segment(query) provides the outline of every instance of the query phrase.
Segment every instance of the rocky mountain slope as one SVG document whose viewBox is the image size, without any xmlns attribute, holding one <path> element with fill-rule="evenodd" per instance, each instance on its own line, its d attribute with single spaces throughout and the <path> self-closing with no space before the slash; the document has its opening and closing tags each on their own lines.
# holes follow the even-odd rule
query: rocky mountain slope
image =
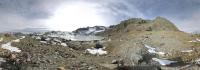
<svg viewBox="0 0 200 70">
<path fill-rule="evenodd" d="M 99 26 L 83 28 L 78 29 L 72 32 L 68 32 L 54 31 L 24 34 L 22 33 L 0 33 L 0 46 L 1 44 L 0 53 L 0 68 L 4 70 L 172 70 L 176 69 L 181 70 L 187 70 L 189 69 L 194 70 L 200 68 L 196 65 L 200 64 L 200 51 L 200 35 L 196 34 L 190 34 L 180 31 L 173 23 L 166 19 L 161 17 L 158 17 L 153 20 L 147 20 L 139 18 L 134 18 L 123 21 L 119 24 L 108 27 Z"/>
<path fill-rule="evenodd" d="M 72 32 L 76 34 L 87 35 L 93 35 L 97 33 L 102 32 L 108 29 L 107 27 L 103 26 L 96 26 L 92 27 L 80 28 Z"/>
</svg>

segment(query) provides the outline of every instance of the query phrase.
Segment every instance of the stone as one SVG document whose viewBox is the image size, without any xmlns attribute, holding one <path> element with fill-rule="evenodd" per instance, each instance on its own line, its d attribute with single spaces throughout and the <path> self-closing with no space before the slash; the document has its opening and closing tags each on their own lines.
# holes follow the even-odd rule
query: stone
<svg viewBox="0 0 200 70">
<path fill-rule="evenodd" d="M 87 70 L 91 70 L 95 68 L 91 66 L 87 68 L 89 69 Z"/>
<path fill-rule="evenodd" d="M 58 67 L 57 70 L 65 70 L 65 68 L 63 67 Z"/>
<path fill-rule="evenodd" d="M 103 48 L 103 46 L 102 45 L 97 43 L 94 48 L 99 49 L 99 48 Z"/>
<path fill-rule="evenodd" d="M 9 57 L 9 59 L 15 59 L 16 57 L 16 55 L 14 54 L 10 54 Z"/>
<path fill-rule="evenodd" d="M 111 64 L 112 63 L 113 64 L 117 64 L 119 62 L 116 60 L 112 60 Z"/>
</svg>

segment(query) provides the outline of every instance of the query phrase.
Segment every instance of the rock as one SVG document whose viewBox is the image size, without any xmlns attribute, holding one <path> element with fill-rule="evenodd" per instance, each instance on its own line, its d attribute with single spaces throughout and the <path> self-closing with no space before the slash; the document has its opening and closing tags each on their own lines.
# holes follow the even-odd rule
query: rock
<svg viewBox="0 0 200 70">
<path fill-rule="evenodd" d="M 48 63 L 52 63 L 52 61 L 48 59 L 46 60 Z"/>
<path fill-rule="evenodd" d="M 89 69 L 87 70 L 91 70 L 95 68 L 91 66 L 87 68 Z"/>
<path fill-rule="evenodd" d="M 118 62 L 118 60 L 112 60 L 112 64 L 117 64 Z"/>
<path fill-rule="evenodd" d="M 41 37 L 41 41 L 47 41 L 45 39 L 47 38 L 45 37 Z"/>
<path fill-rule="evenodd" d="M 61 41 L 59 39 L 55 38 L 52 40 L 59 43 L 61 43 Z"/>
<path fill-rule="evenodd" d="M 42 43 L 47 44 L 47 42 L 45 41 L 39 41 Z"/>
<path fill-rule="evenodd" d="M 49 44 L 56 45 L 56 42 L 52 41 L 49 42 L 51 43 Z"/>
<path fill-rule="evenodd" d="M 87 66 L 87 64 L 85 63 L 81 64 L 84 66 Z"/>
<path fill-rule="evenodd" d="M 44 40 L 49 41 L 51 40 L 51 38 L 47 38 Z"/>
<path fill-rule="evenodd" d="M 14 54 L 10 54 L 9 57 L 9 59 L 13 59 L 12 60 L 16 58 L 16 55 Z"/>
<path fill-rule="evenodd" d="M 63 67 L 58 67 L 57 70 L 65 70 L 65 68 Z"/>
<path fill-rule="evenodd" d="M 103 46 L 101 44 L 97 43 L 94 48 L 99 49 L 99 48 L 103 48 Z"/>
<path fill-rule="evenodd" d="M 24 55 L 23 55 L 26 59 L 27 62 L 30 62 L 31 60 L 31 55 L 28 53 L 24 53 Z"/>
</svg>

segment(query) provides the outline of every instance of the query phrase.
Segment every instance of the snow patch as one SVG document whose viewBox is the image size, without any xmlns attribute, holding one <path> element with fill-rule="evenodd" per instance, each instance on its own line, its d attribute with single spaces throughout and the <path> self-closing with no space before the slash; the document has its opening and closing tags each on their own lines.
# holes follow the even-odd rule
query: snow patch
<svg viewBox="0 0 200 70">
<path fill-rule="evenodd" d="M 177 61 L 164 60 L 164 59 L 153 58 L 151 59 L 157 62 L 161 65 L 166 66 L 164 65 L 169 65 L 173 63 L 177 63 Z"/>
<path fill-rule="evenodd" d="M 180 52 L 187 52 L 188 53 L 193 52 L 193 50 L 184 50 Z"/>
<path fill-rule="evenodd" d="M 200 42 L 200 39 L 198 38 L 194 39 L 196 40 L 187 41 L 190 42 Z"/>
<path fill-rule="evenodd" d="M 47 44 L 47 42 L 45 41 L 41 41 L 39 42 Z"/>
<path fill-rule="evenodd" d="M 65 43 L 61 43 L 62 46 L 66 47 L 68 45 Z"/>
<path fill-rule="evenodd" d="M 193 41 L 187 41 L 192 43 L 193 42 L 198 42 L 195 40 L 191 40 Z"/>
<path fill-rule="evenodd" d="M 20 40 L 21 39 L 24 39 L 25 37 L 26 36 L 21 36 Z"/>
<path fill-rule="evenodd" d="M 17 40 L 12 40 L 12 42 L 20 42 L 20 39 L 15 39 Z"/>
<path fill-rule="evenodd" d="M 0 42 L 4 41 L 3 40 L 3 38 L 0 38 Z"/>
<path fill-rule="evenodd" d="M 200 42 L 200 39 L 196 38 L 196 41 Z"/>
<path fill-rule="evenodd" d="M 21 52 L 21 50 L 19 50 L 19 48 L 11 46 L 11 42 L 9 42 L 5 44 L 2 44 L 2 48 L 5 49 L 10 50 L 12 52 Z"/>
<path fill-rule="evenodd" d="M 198 59 L 194 62 L 196 62 L 196 64 L 200 64 L 200 59 Z"/>
<path fill-rule="evenodd" d="M 25 38 L 25 36 L 21 36 L 21 38 L 14 40 L 11 41 L 13 42 L 20 42 L 20 40 Z"/>
<path fill-rule="evenodd" d="M 93 48 L 94 49 L 86 49 L 86 52 L 87 50 L 90 54 L 97 55 L 95 54 L 99 55 L 102 55 L 107 54 L 107 51 L 105 51 L 101 48 L 97 49 Z"/>
<path fill-rule="evenodd" d="M 156 48 L 154 48 L 145 44 L 145 47 L 148 48 L 148 52 L 151 53 L 162 55 L 165 55 L 167 53 L 161 52 L 156 51 Z"/>
</svg>

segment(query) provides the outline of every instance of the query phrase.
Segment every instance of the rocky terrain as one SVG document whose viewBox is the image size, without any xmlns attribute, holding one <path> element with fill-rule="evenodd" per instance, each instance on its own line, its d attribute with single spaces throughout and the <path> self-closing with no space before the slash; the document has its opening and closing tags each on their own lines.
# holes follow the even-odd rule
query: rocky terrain
<svg viewBox="0 0 200 70">
<path fill-rule="evenodd" d="M 22 33 L 17 32 L 11 33 L 0 33 L 0 44 L 1 45 L 0 52 L 0 69 L 3 70 L 199 70 L 200 68 L 198 66 L 200 63 L 200 34 L 191 34 L 180 31 L 173 23 L 166 19 L 161 17 L 158 17 L 153 20 L 147 20 L 139 18 L 134 18 L 123 21 L 119 24 L 108 27 L 99 26 L 83 28 L 80 28 L 72 32 L 50 31 L 46 32 Z"/>
</svg>

